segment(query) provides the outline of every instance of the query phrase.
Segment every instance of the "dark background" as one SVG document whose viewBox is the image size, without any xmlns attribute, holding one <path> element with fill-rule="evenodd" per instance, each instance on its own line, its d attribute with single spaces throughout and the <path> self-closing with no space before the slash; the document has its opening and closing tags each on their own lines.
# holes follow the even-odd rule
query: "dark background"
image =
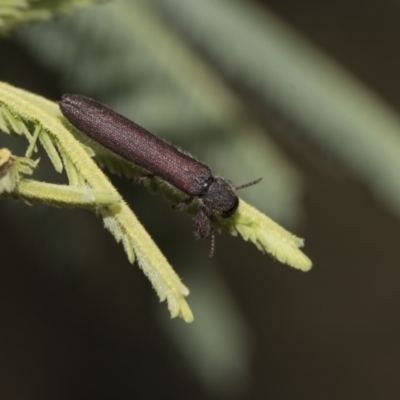
<svg viewBox="0 0 400 400">
<path fill-rule="evenodd" d="M 400 279 L 398 256 L 400 225 L 398 219 L 376 201 L 366 188 L 350 177 L 317 166 L 326 155 L 316 152 L 306 156 L 291 145 L 288 139 L 275 139 L 305 176 L 306 188 L 304 201 L 306 213 L 297 233 L 306 239 L 306 252 L 316 265 L 310 273 L 304 274 L 283 266 L 261 254 L 248 244 L 227 235 L 218 236 L 218 267 L 240 308 L 251 331 L 252 345 L 250 380 L 247 389 L 233 398 L 246 399 L 397 399 L 400 394 L 398 379 L 400 320 L 398 310 L 400 302 L 398 287 Z M 154 317 L 154 308 L 166 313 L 165 304 L 159 304 L 149 283 L 137 266 L 129 266 L 121 247 L 101 226 L 101 221 L 90 213 L 78 210 L 51 209 L 41 205 L 28 206 L 3 199 L 0 203 L 0 316 L 0 399 L 71 399 L 136 398 L 191 399 L 212 398 L 191 374 L 184 357 L 176 351 Z M 333 2 L 269 0 L 265 4 L 388 101 L 394 108 L 400 110 L 399 6 L 395 1 L 363 2 L 358 0 Z M 60 96 L 57 74 L 39 65 L 16 43 L 12 35 L 0 42 L 0 79 L 57 100 Z M 116 178 L 116 183 L 133 208 L 156 207 L 168 224 L 180 223 L 189 236 L 191 225 L 185 216 L 175 218 L 165 201 L 141 191 L 138 197 L 130 198 L 128 184 Z M 173 264 L 177 242 L 159 232 L 151 213 L 137 212 Z M 206 258 L 208 244 L 198 243 Z M 171 324 L 184 324 L 178 320 L 171 320 Z M 183 328 L 190 334 L 190 325 Z M 192 266 L 188 257 L 187 268 Z"/>
</svg>

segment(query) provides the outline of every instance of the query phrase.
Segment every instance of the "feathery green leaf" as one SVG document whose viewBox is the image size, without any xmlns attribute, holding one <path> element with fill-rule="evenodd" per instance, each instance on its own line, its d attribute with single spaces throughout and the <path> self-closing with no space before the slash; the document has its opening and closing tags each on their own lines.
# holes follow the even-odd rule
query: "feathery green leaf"
<svg viewBox="0 0 400 400">
<path fill-rule="evenodd" d="M 67 171 L 68 175 L 76 186 L 62 186 L 22 179 L 16 184 L 10 195 L 29 201 L 34 200 L 57 206 L 82 207 L 91 209 L 99 213 L 103 218 L 105 226 L 115 237 L 117 241 L 122 241 L 125 250 L 131 263 L 136 258 L 140 267 L 151 282 L 161 301 L 167 300 L 171 316 L 181 316 L 184 320 L 189 322 L 194 319 L 184 298 L 189 292 L 140 223 L 99 168 L 90 157 L 87 152 L 68 130 L 62 121 L 61 113 L 57 105 L 41 97 L 0 82 L 0 120 L 5 132 L 14 133 L 14 128 L 18 129 L 17 133 L 27 136 L 30 130 L 40 129 L 38 136 L 39 141 L 44 135 L 46 144 L 45 149 L 63 155 L 59 159 Z"/>
</svg>

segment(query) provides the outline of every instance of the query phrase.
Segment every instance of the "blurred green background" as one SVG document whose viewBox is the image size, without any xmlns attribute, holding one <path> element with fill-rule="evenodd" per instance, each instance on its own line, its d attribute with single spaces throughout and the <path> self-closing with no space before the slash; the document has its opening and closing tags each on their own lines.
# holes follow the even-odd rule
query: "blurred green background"
<svg viewBox="0 0 400 400">
<path fill-rule="evenodd" d="M 400 394 L 398 379 L 400 319 L 398 315 L 400 271 L 397 252 L 400 233 L 400 89 L 399 72 L 400 6 L 394 1 L 369 2 L 357 0 L 332 2 L 275 0 L 169 0 L 120 0 L 58 16 L 48 21 L 22 24 L 0 40 L 0 80 L 56 100 L 65 92 L 86 94 L 107 104 L 193 154 L 238 185 L 262 176 L 262 183 L 239 194 L 306 241 L 305 253 L 313 260 L 314 268 L 308 273 L 297 272 L 258 252 L 254 246 L 225 234 L 217 235 L 215 257 L 208 260 L 208 241 L 194 241 L 190 216 L 174 211 L 166 200 L 117 176 L 110 177 L 190 289 L 189 302 L 196 318 L 193 325 L 169 318 L 165 303 L 161 304 L 137 265 L 130 266 L 122 249 L 93 214 L 82 210 L 53 209 L 39 204 L 28 205 L 8 199 L 0 200 L 0 316 L 0 399 L 116 399 L 139 398 L 188 399 L 397 399 Z M 40 165 L 33 178 L 66 184 L 66 177 L 57 175 L 42 151 Z M 0 132 L 0 147 L 10 147 L 15 154 L 23 155 L 28 143 Z"/>
</svg>

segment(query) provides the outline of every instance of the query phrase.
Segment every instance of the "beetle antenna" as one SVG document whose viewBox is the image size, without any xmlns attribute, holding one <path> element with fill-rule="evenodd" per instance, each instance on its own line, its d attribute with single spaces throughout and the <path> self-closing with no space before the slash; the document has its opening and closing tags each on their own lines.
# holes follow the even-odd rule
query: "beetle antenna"
<svg viewBox="0 0 400 400">
<path fill-rule="evenodd" d="M 236 190 L 242 189 L 259 183 L 262 179 L 262 178 L 262 177 L 255 180 L 248 183 L 242 185 L 238 187 L 236 187 Z"/>
<path fill-rule="evenodd" d="M 215 235 L 214 230 L 212 230 L 211 235 L 211 241 L 209 255 L 210 259 L 213 256 L 215 248 Z"/>
</svg>

